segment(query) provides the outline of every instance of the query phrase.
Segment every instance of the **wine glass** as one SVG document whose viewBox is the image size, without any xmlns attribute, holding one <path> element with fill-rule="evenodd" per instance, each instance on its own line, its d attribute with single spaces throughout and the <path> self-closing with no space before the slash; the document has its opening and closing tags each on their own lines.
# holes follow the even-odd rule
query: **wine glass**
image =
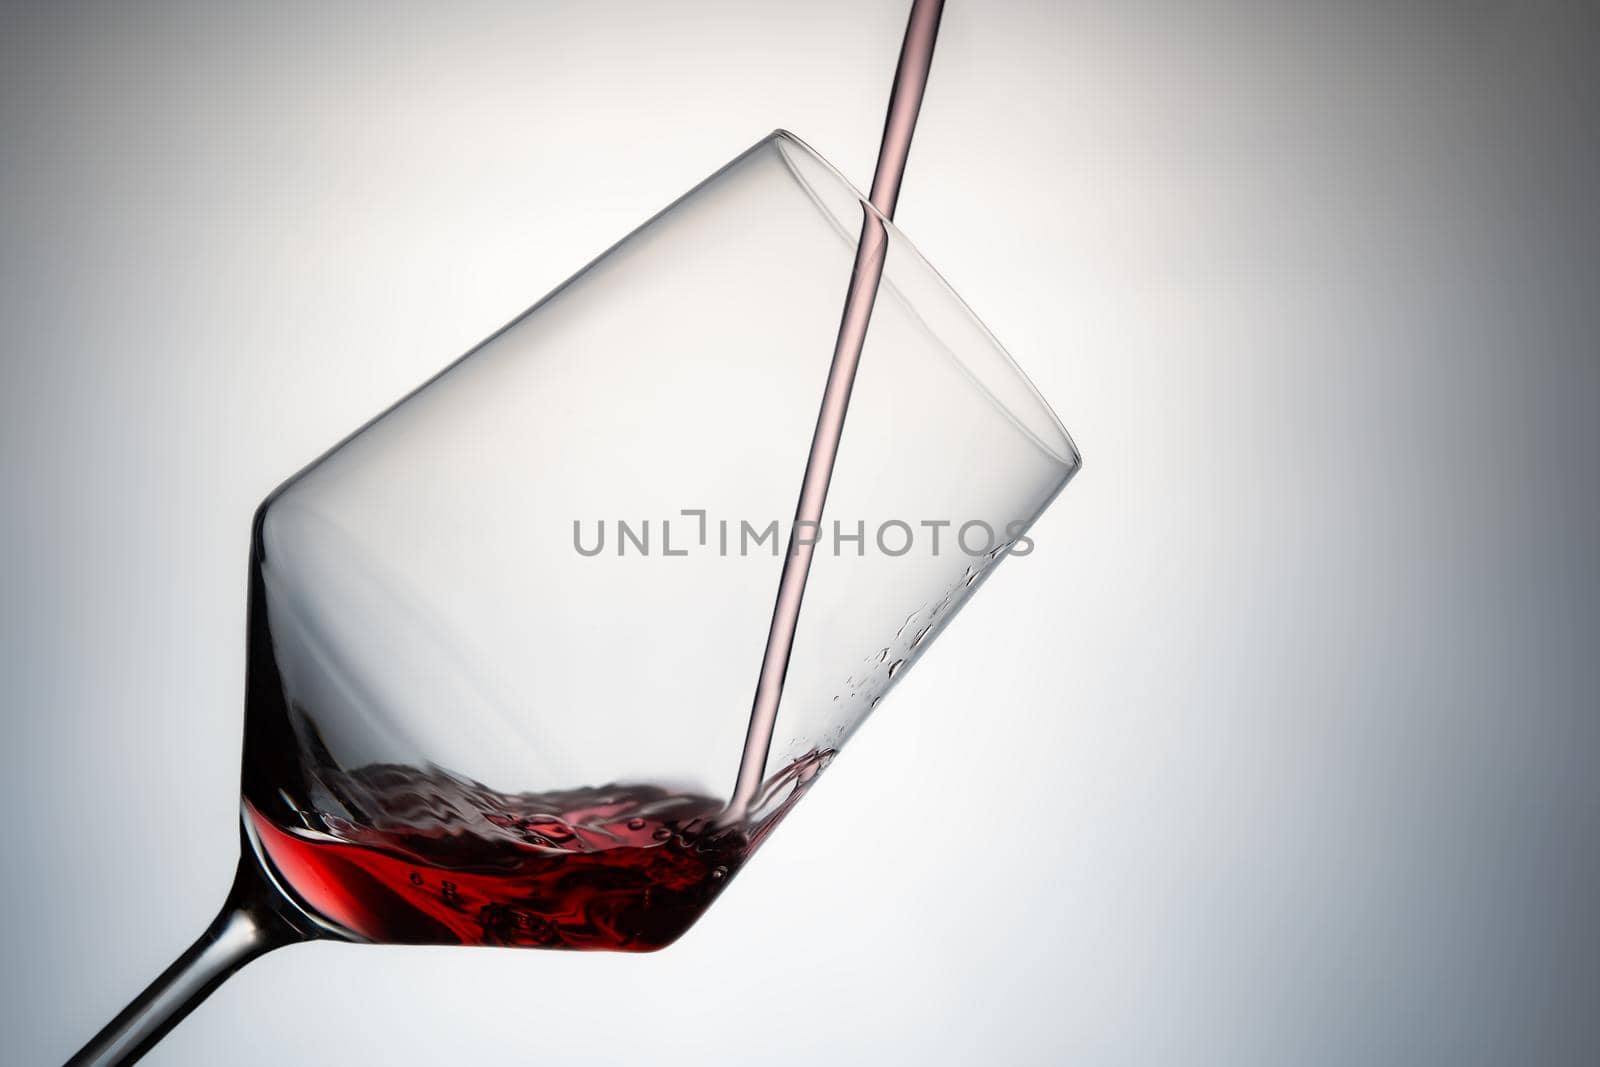
<svg viewBox="0 0 1600 1067">
<path fill-rule="evenodd" d="M 231 895 L 205 935 L 81 1051 L 72 1063 L 130 1063 L 229 975 L 263 952 L 306 939 L 650 951 L 667 945 L 690 927 L 1003 557 L 1031 552 L 1027 529 L 1076 471 L 1080 458 L 1058 420 L 1010 358 L 900 232 L 807 145 L 779 130 L 744 152 L 495 334 L 294 476 L 258 508 L 251 533 L 241 861 Z M 882 277 L 821 526 L 796 534 L 815 541 L 810 577 L 760 791 L 730 806 L 777 575 L 857 243 L 869 229 L 887 241 Z"/>
</svg>

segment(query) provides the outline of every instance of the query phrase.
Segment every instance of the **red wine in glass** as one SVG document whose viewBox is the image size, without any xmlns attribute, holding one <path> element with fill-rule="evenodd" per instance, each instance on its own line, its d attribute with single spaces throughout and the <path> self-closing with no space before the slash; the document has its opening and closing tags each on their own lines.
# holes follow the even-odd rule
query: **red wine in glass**
<svg viewBox="0 0 1600 1067">
<path fill-rule="evenodd" d="M 247 828 L 274 872 L 304 906 L 351 938 L 383 943 L 484 945 L 647 952 L 670 945 L 696 921 L 826 765 L 832 753 L 812 753 L 766 783 L 769 797 L 779 798 L 753 826 L 719 825 L 720 800 L 640 785 L 504 795 L 441 771 L 380 764 L 337 776 L 337 788 L 349 816 L 305 810 L 300 827 L 281 826 L 245 800 Z"/>
</svg>

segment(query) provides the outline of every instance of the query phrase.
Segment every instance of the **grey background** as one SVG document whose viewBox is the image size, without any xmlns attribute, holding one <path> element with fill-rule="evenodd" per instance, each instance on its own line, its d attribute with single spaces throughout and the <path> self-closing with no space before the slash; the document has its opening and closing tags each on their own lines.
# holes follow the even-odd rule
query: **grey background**
<svg viewBox="0 0 1600 1067">
<path fill-rule="evenodd" d="M 601 1063 L 1587 1064 L 1600 1057 L 1600 756 L 1599 260 L 1596 20 L 1578 5 L 1464 3 L 952 3 L 899 219 L 1053 400 L 1087 456 L 1086 470 L 1036 529 L 1039 551 L 1004 568 L 708 918 L 669 953 L 643 958 L 308 945 L 269 956 L 230 982 L 150 1057 L 153 1064 Z M 5 680 L 2 1058 L 13 1064 L 58 1063 L 188 942 L 216 907 L 234 862 L 246 526 L 253 504 L 282 478 L 774 125 L 791 127 L 861 183 L 867 182 L 904 3 L 437 5 L 6 4 L 0 24 L 0 676 Z"/>
</svg>

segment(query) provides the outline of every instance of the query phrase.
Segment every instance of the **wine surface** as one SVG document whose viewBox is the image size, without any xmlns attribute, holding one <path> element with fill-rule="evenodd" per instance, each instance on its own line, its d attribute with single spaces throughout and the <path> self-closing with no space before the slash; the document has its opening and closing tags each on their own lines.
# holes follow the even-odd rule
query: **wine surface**
<svg viewBox="0 0 1600 1067">
<path fill-rule="evenodd" d="M 737 828 L 716 825 L 721 800 L 647 785 L 618 785 L 537 793 L 503 794 L 439 770 L 376 764 L 323 781 L 339 799 L 339 811 L 296 811 L 293 823 L 280 824 L 246 799 L 244 813 L 262 858 L 301 907 L 347 936 L 382 943 L 491 945 L 646 952 L 670 945 L 698 919 L 832 756 L 819 752 L 797 761 L 766 784 L 757 821 Z"/>
</svg>

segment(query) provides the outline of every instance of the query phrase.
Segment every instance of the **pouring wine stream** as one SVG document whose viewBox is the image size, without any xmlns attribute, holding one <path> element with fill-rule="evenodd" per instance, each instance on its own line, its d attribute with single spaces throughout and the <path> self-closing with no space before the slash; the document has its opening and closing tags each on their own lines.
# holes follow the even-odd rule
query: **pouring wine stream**
<svg viewBox="0 0 1600 1067">
<path fill-rule="evenodd" d="M 876 214 L 865 213 L 835 348 L 808 457 L 758 679 L 745 744 L 733 794 L 719 821 L 727 826 L 744 820 L 763 782 L 823 510 L 837 456 L 851 394 L 884 267 L 888 241 L 886 228 Z M 892 221 L 930 68 L 944 0 L 913 0 L 892 91 L 870 196 L 873 209 Z"/>
</svg>

